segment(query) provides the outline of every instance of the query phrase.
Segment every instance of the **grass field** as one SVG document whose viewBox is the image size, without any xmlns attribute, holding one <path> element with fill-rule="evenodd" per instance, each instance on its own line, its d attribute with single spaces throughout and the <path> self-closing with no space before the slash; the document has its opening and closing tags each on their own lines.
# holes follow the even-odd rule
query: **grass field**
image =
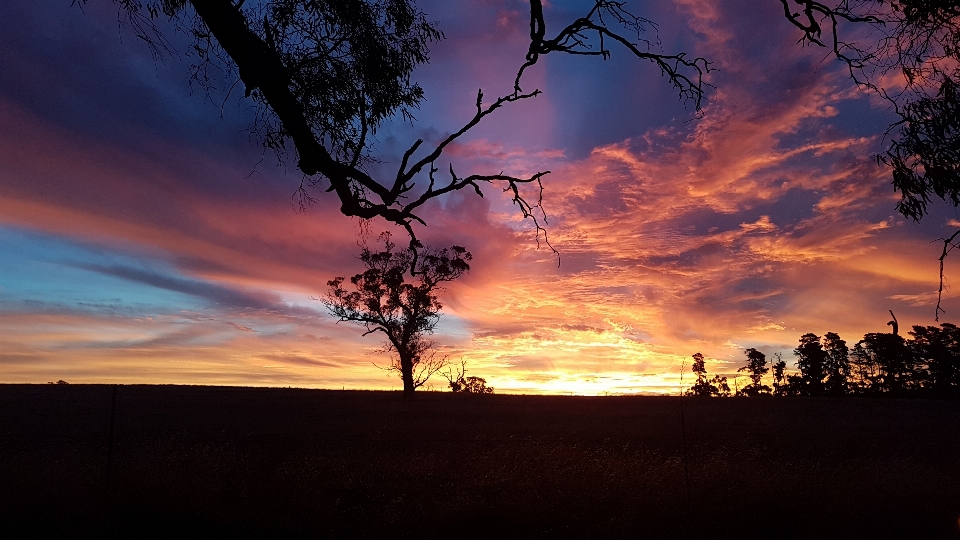
<svg viewBox="0 0 960 540">
<path fill-rule="evenodd" d="M 466 396 L 427 392 L 406 403 L 398 393 L 178 386 L 120 386 L 117 392 L 112 450 L 109 441 L 113 387 L 90 385 L 0 385 L 0 530 L 6 538 L 47 534 L 134 537 L 230 536 L 239 537 L 538 537 L 711 538 L 721 536 L 764 538 L 960 538 L 960 401 L 774 398 L 734 399 L 683 399 L 687 451 L 681 436 L 680 398 L 620 397 Z"/>
</svg>

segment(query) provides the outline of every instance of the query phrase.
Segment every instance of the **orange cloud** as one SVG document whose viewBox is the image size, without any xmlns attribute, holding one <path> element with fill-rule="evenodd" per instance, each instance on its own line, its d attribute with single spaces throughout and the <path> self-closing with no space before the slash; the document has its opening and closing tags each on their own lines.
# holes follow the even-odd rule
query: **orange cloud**
<svg viewBox="0 0 960 540">
<path fill-rule="evenodd" d="M 578 83 L 574 64 L 547 59 L 530 73 L 529 86 L 548 89 L 547 95 L 515 106 L 451 148 L 446 158 L 459 174 L 505 172 L 522 176 L 549 169 L 544 192 L 551 244 L 560 251 L 560 262 L 546 246 L 536 247 L 531 226 L 497 187 L 484 188 L 485 198 L 459 192 L 424 209 L 429 226 L 417 231 L 428 245 L 465 245 L 475 256 L 471 273 L 447 287 L 440 349 L 503 392 L 668 393 L 679 391 L 681 367 L 695 351 L 709 356 L 709 371 L 734 375 L 747 346 L 789 355 L 801 333 L 837 331 L 851 343 L 866 331 L 884 331 L 888 308 L 906 323 L 931 321 L 931 295 L 937 288 L 936 246 L 892 216 L 895 197 L 885 173 L 870 157 L 880 138 L 850 123 L 849 107 L 869 107 L 869 97 L 849 89 L 844 76 L 801 49 L 779 13 L 697 0 L 679 2 L 698 36 L 694 46 L 721 68 L 709 77 L 719 87 L 699 123 L 638 126 L 629 139 L 592 143 L 588 153 L 556 144 L 567 112 L 584 106 L 556 82 Z M 366 227 L 373 237 L 384 225 L 344 219 L 329 195 L 302 214 L 294 211 L 289 196 L 300 182 L 297 174 L 264 166 L 253 176 L 241 150 L 221 155 L 177 139 L 146 134 L 138 141 L 87 138 L 0 94 L 0 184 L 0 223 L 92 245 L 104 252 L 140 256 L 146 269 L 159 260 L 173 269 L 167 274 L 101 262 L 87 269 L 147 287 L 164 288 L 197 298 L 201 307 L 172 306 L 131 315 L 51 302 L 38 307 L 14 301 L 0 309 L 0 356 L 5 382 L 161 382 L 367 388 L 398 387 L 396 378 L 373 367 L 379 343 L 348 323 L 335 324 L 310 297 L 323 294 L 328 278 L 360 272 L 356 232 Z M 420 116 L 433 120 L 415 136 L 435 141 L 472 115 L 478 84 L 488 96 L 510 91 L 518 60 L 525 53 L 526 25 L 513 3 L 492 2 L 474 6 L 490 25 L 461 16 L 423 74 L 429 97 Z M 657 105 L 631 95 L 629 101 L 606 103 L 628 119 Z M 391 126 L 377 143 L 403 152 L 402 136 L 419 129 Z M 960 303 L 948 294 L 946 308 L 952 313 Z M 649 79 L 634 81 L 640 91 Z"/>
</svg>

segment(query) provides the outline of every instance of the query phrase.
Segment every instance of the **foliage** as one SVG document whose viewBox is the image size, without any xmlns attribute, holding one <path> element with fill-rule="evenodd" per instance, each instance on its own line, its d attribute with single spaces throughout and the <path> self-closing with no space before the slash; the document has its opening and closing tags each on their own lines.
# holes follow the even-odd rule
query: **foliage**
<svg viewBox="0 0 960 540">
<path fill-rule="evenodd" d="M 893 168 L 894 187 L 901 191 L 902 197 L 897 208 L 903 215 L 918 220 L 925 215 L 927 203 L 933 195 L 958 207 L 960 200 L 960 97 L 958 86 L 960 75 L 960 3 L 955 0 L 886 0 L 890 10 L 887 17 L 890 30 L 882 53 L 892 58 L 888 63 L 902 74 L 907 83 L 905 104 L 896 110 L 901 118 L 899 136 L 880 159 Z"/>
<path fill-rule="evenodd" d="M 950 323 L 944 323 L 939 328 L 932 326 L 914 326 L 910 333 L 914 339 L 909 342 L 910 349 L 921 365 L 926 365 L 924 384 L 927 390 L 935 395 L 943 395 L 956 394 L 960 386 L 960 328 Z"/>
<path fill-rule="evenodd" d="M 824 393 L 828 395 L 842 395 L 846 393 L 846 387 L 850 369 L 849 358 L 849 350 L 845 341 L 835 332 L 827 332 L 822 339 L 822 345 L 826 356 L 824 367 L 826 378 L 824 382 Z"/>
<path fill-rule="evenodd" d="M 910 341 L 895 333 L 867 333 L 851 350 L 836 332 L 828 332 L 822 338 L 812 333 L 802 335 L 795 350 L 797 372 L 788 373 L 787 364 L 780 353 L 775 353 L 773 363 L 768 368 L 765 354 L 754 348 L 745 349 L 748 363 L 737 371 L 746 372 L 752 382 L 737 390 L 736 396 L 754 396 L 772 393 L 776 396 L 828 396 L 861 395 L 901 397 L 960 397 L 960 328 L 948 322 L 938 326 L 913 326 Z M 708 377 L 703 354 L 696 353 L 692 369 L 698 379 L 686 394 L 692 396 L 721 396 L 731 394 L 725 377 Z M 763 378 L 772 371 L 773 388 L 763 384 Z"/>
<path fill-rule="evenodd" d="M 902 194 L 896 209 L 904 216 L 918 221 L 928 213 L 928 204 L 934 197 L 957 207 L 960 203 L 960 53 L 960 0 L 841 0 L 833 8 L 816 0 L 780 0 L 787 19 L 804 33 L 800 41 L 832 48 L 834 55 L 847 65 L 850 76 L 859 87 L 874 91 L 892 104 L 899 119 L 890 129 L 899 129 L 889 146 L 877 159 L 891 169 L 893 187 Z M 871 34 L 880 38 L 870 46 L 846 40 L 845 36 L 857 32 L 844 27 L 872 25 Z M 959 231 L 944 240 L 940 261 L 940 288 L 935 315 L 938 322 L 943 288 L 943 258 L 958 245 L 953 241 L 960 235 Z"/>
<path fill-rule="evenodd" d="M 478 394 L 494 394 L 494 388 L 486 386 L 486 381 L 484 378 L 472 376 L 465 376 L 466 372 L 465 362 L 461 362 L 461 367 L 455 372 L 449 371 L 443 375 L 447 380 L 451 391 L 455 393 Z"/>
<path fill-rule="evenodd" d="M 788 377 L 792 393 L 800 395 L 821 395 L 825 394 L 824 380 L 826 373 L 827 354 L 820 341 L 820 337 L 812 333 L 808 333 L 800 336 L 800 345 L 793 351 L 797 359 L 796 363 L 800 374 Z"/>
<path fill-rule="evenodd" d="M 192 79 L 209 92 L 216 90 L 224 72 L 245 82 L 245 94 L 259 106 L 259 129 L 267 147 L 283 151 L 286 140 L 295 140 L 302 134 L 296 133 L 302 120 L 336 160 L 356 165 L 363 160 L 369 138 L 383 121 L 397 113 L 408 119 L 423 98 L 423 89 L 410 78 L 414 69 L 429 60 L 429 46 L 444 35 L 408 0 L 278 0 L 231 3 L 226 0 L 117 0 L 138 37 L 152 46 L 156 53 L 170 52 L 170 47 L 155 20 L 165 17 L 176 21 L 178 29 L 193 37 L 190 53 L 196 58 Z M 275 77 L 288 88 L 290 103 L 279 104 L 280 92 L 269 87 Z M 233 57 L 258 56 L 259 65 L 234 61 Z M 283 121 L 291 106 L 297 109 L 298 121 Z"/>
<path fill-rule="evenodd" d="M 737 392 L 737 396 L 756 396 L 770 393 L 770 387 L 762 384 L 762 379 L 769 370 L 766 366 L 767 362 L 764 354 L 754 348 L 749 348 L 744 351 L 747 357 L 748 361 L 747 365 L 738 369 L 738 372 L 748 371 L 751 382 L 751 384 L 745 386 Z"/>
<path fill-rule="evenodd" d="M 728 384 L 726 376 L 715 375 L 710 381 L 711 395 L 722 397 L 729 397 L 731 394 L 731 390 Z"/>
<path fill-rule="evenodd" d="M 960 206 L 960 171 L 957 151 L 959 120 L 958 83 L 960 79 L 960 3 L 956 0 L 845 0 L 833 8 L 814 0 L 792 0 L 799 10 L 794 12 L 787 0 L 780 0 L 788 20 L 804 32 L 803 41 L 832 48 L 836 57 L 845 62 L 854 81 L 860 86 L 874 90 L 893 104 L 900 119 L 893 127 L 900 127 L 899 135 L 879 160 L 892 168 L 894 185 L 902 194 L 897 208 L 904 216 L 919 220 L 927 213 L 927 205 L 932 195 Z M 843 25 L 870 24 L 879 40 L 871 45 L 845 41 Z M 891 73 L 899 76 L 906 86 L 896 93 L 878 86 L 879 81 Z M 826 29 L 828 39 L 822 39 Z"/>
<path fill-rule="evenodd" d="M 408 249 L 397 249 L 387 232 L 379 236 L 384 245 L 384 250 L 374 252 L 364 245 L 360 258 L 366 267 L 365 271 L 352 277 L 349 282 L 355 290 L 349 291 L 345 288 L 344 277 L 338 277 L 328 282 L 329 290 L 324 302 L 331 313 L 341 321 L 361 323 L 366 329 L 365 335 L 381 331 L 385 336 L 384 351 L 392 354 L 389 369 L 398 372 L 403 382 L 404 392 L 407 397 L 446 364 L 446 359 L 428 351 L 435 345 L 424 336 L 432 334 L 439 319 L 442 306 L 438 296 L 441 283 L 457 279 L 467 272 L 472 255 L 460 246 L 436 250 L 425 249 L 418 253 Z M 414 267 L 412 282 L 408 281 L 405 273 Z"/>
<path fill-rule="evenodd" d="M 727 377 L 716 375 L 712 379 L 708 379 L 704 356 L 698 352 L 693 355 L 694 363 L 693 361 L 692 370 L 697 376 L 697 382 L 687 391 L 687 395 L 694 396 L 708 397 L 713 396 L 730 396 L 730 388 L 727 382 Z"/>
<path fill-rule="evenodd" d="M 782 354 L 778 352 L 774 354 L 775 360 L 772 365 L 774 381 L 773 384 L 773 394 L 778 396 L 785 395 L 787 388 L 787 381 L 785 372 L 786 368 L 786 363 L 782 358 Z"/>
<path fill-rule="evenodd" d="M 946 79 L 934 96 L 924 96 L 903 106 L 899 112 L 902 118 L 898 139 L 893 141 L 880 160 L 892 168 L 894 188 L 902 193 L 896 209 L 905 216 L 919 221 L 927 212 L 927 205 L 933 196 L 949 202 L 955 207 L 960 205 L 960 88 L 954 80 Z"/>
<path fill-rule="evenodd" d="M 865 393 L 879 393 L 900 395 L 918 387 L 918 362 L 903 337 L 896 334 L 880 333 L 869 333 L 855 345 L 853 354 L 856 358 L 859 365 L 868 367 L 870 375 L 865 380 L 869 383 L 860 389 Z"/>
<path fill-rule="evenodd" d="M 914 326 L 909 333 L 913 338 L 909 340 L 895 333 L 868 333 L 850 350 L 845 342 L 837 333 L 829 332 L 821 338 L 810 332 L 801 336 L 799 346 L 795 349 L 797 372 L 787 373 L 787 365 L 778 352 L 772 365 L 773 394 L 777 396 L 838 396 L 847 395 L 960 397 L 960 328 L 950 323 L 944 323 L 939 326 Z M 756 395 L 755 386 L 767 372 L 763 353 L 747 348 L 748 364 L 738 370 L 750 373 L 752 383 L 739 390 L 738 395 Z M 708 387 L 705 375 L 697 381 L 703 381 L 702 391 Z"/>
</svg>

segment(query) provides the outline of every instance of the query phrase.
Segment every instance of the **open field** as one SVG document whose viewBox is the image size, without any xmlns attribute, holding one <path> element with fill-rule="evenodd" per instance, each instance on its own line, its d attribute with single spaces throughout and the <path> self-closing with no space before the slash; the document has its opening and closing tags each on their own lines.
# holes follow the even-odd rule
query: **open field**
<svg viewBox="0 0 960 540">
<path fill-rule="evenodd" d="M 120 386 L 117 394 L 109 479 L 107 473 L 112 387 L 91 385 L 0 385 L 0 529 L 18 536 L 53 533 L 107 536 L 372 537 L 377 536 L 500 537 L 506 534 L 551 537 L 581 534 L 591 537 L 713 537 L 717 534 L 777 538 L 960 538 L 960 401 L 837 399 L 684 399 L 688 485 L 686 481 L 679 398 L 482 396 L 424 393 L 405 403 L 398 393 L 178 386 Z"/>
</svg>

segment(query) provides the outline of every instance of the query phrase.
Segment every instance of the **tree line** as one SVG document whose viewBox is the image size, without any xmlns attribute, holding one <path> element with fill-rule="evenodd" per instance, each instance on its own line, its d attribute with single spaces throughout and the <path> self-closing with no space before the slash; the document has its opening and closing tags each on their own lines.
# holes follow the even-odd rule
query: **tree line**
<svg viewBox="0 0 960 540">
<path fill-rule="evenodd" d="M 780 353 L 775 353 L 773 361 L 769 363 L 765 354 L 754 348 L 745 349 L 746 363 L 736 371 L 746 373 L 749 383 L 731 390 L 727 377 L 719 375 L 708 378 L 704 356 L 700 353 L 693 354 L 692 370 L 698 379 L 685 394 L 692 396 L 835 396 L 854 395 L 896 397 L 960 397 L 960 327 L 950 323 L 944 323 L 939 326 L 913 326 L 908 340 L 897 333 L 868 333 L 850 349 L 845 341 L 836 333 L 830 331 L 821 337 L 813 333 L 802 334 L 794 351 L 796 372 L 787 372 L 787 363 Z"/>
<path fill-rule="evenodd" d="M 828 332 L 821 337 L 813 333 L 803 334 L 793 352 L 795 369 L 788 372 L 787 362 L 778 351 L 769 363 L 766 355 L 754 347 L 745 349 L 746 362 L 736 372 L 745 373 L 749 382 L 742 387 L 735 378 L 732 390 L 727 376 L 721 375 L 708 376 L 705 357 L 699 352 L 693 355 L 692 371 L 697 379 L 686 393 L 693 396 L 832 396 L 855 395 L 960 397 L 960 328 L 949 322 L 938 326 L 913 326 L 908 340 L 899 334 L 899 323 L 891 310 L 891 333 L 868 333 L 851 348 L 836 332 Z M 385 369 L 396 372 L 403 382 L 404 396 L 409 397 L 433 375 L 449 365 L 447 356 L 437 354 L 435 342 L 426 337 L 433 333 L 440 318 L 442 305 L 439 298 L 445 284 L 461 277 L 470 271 L 471 253 L 461 246 L 439 249 L 422 246 L 419 252 L 393 244 L 390 233 L 384 232 L 377 239 L 384 244 L 381 250 L 363 244 L 360 258 L 366 269 L 350 278 L 338 277 L 328 282 L 329 290 L 322 302 L 338 321 L 362 324 L 366 335 L 381 332 L 385 338 L 381 351 L 390 355 L 391 361 Z M 492 393 L 484 378 L 466 376 L 466 366 L 461 362 L 461 370 L 444 374 L 453 392 Z M 412 277 L 407 273 L 412 264 L 417 269 Z"/>
</svg>

